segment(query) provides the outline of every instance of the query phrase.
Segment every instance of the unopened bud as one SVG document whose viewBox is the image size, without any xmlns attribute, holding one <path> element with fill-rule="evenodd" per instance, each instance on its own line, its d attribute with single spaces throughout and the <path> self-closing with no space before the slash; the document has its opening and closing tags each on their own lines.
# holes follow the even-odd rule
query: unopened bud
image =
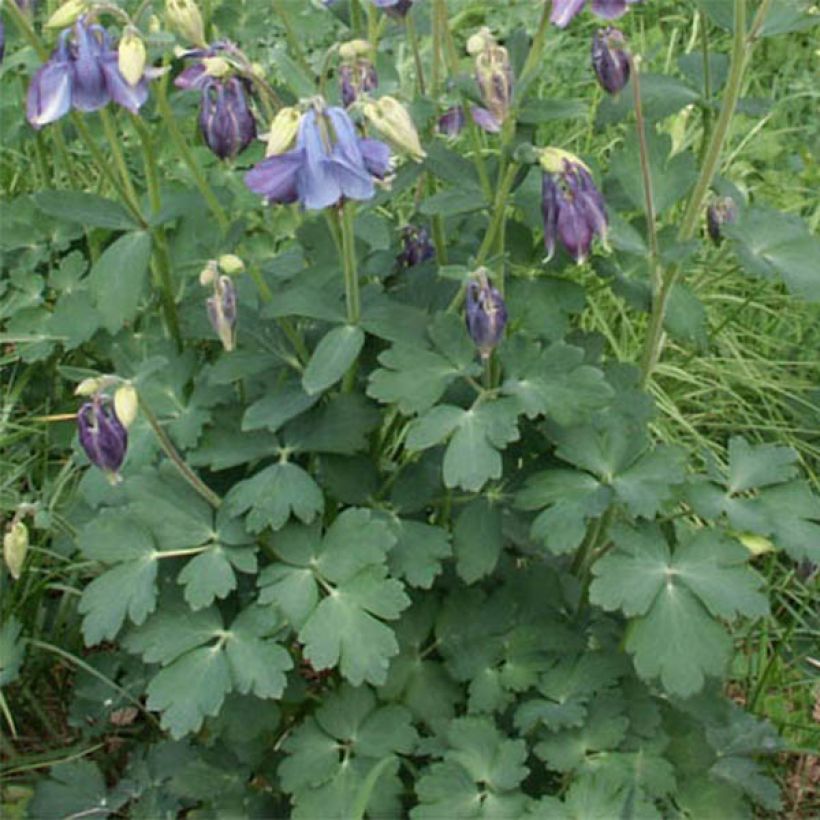
<svg viewBox="0 0 820 820">
<path fill-rule="evenodd" d="M 730 224 L 736 222 L 738 214 L 737 207 L 734 201 L 731 197 L 725 196 L 714 199 L 708 207 L 707 212 L 707 228 L 709 236 L 715 244 L 719 244 L 722 240 L 723 236 L 723 226 L 728 223 Z"/>
<path fill-rule="evenodd" d="M 362 39 L 356 39 L 342 44 L 339 48 L 339 54 L 342 59 L 347 60 L 354 60 L 359 57 L 368 56 L 372 50 L 371 44 L 367 41 Z"/>
<path fill-rule="evenodd" d="M 203 20 L 198 7 L 193 0 L 166 0 L 165 13 L 169 26 L 185 39 L 197 46 L 206 46 Z"/>
<path fill-rule="evenodd" d="M 57 8 L 46 23 L 46 28 L 65 28 L 72 25 L 88 8 L 87 0 L 68 0 Z"/>
<path fill-rule="evenodd" d="M 162 24 L 159 18 L 156 14 L 152 14 L 149 18 L 147 27 L 150 34 L 155 34 L 159 33 L 162 29 Z"/>
<path fill-rule="evenodd" d="M 209 76 L 219 78 L 227 76 L 231 71 L 231 65 L 227 60 L 219 56 L 212 57 L 204 57 L 200 60 L 205 69 L 205 73 Z"/>
<path fill-rule="evenodd" d="M 487 27 L 483 27 L 477 32 L 469 37 L 466 46 L 466 50 L 471 56 L 475 56 L 490 45 L 494 45 L 495 41 L 490 31 Z"/>
<path fill-rule="evenodd" d="M 485 106 L 499 123 L 503 123 L 511 105 L 513 89 L 513 76 L 508 53 L 505 48 L 489 40 L 487 46 L 476 55 L 476 77 Z"/>
<path fill-rule="evenodd" d="M 277 112 L 271 124 L 267 140 L 266 157 L 280 155 L 290 149 L 297 135 L 302 116 L 298 109 L 291 107 L 284 107 Z"/>
<path fill-rule="evenodd" d="M 466 311 L 465 318 L 468 331 L 482 358 L 487 359 L 503 336 L 508 317 L 506 305 L 499 291 L 491 285 L 483 268 L 477 272 L 474 279 L 468 283 L 466 295 Z"/>
<path fill-rule="evenodd" d="M 218 273 L 216 260 L 209 260 L 206 265 L 200 273 L 199 278 L 199 283 L 204 287 L 208 287 L 212 285 L 216 279 Z"/>
<path fill-rule="evenodd" d="M 397 149 L 406 153 L 414 160 L 420 161 L 427 155 L 421 145 L 417 131 L 408 111 L 395 99 L 389 96 L 384 96 L 377 100 L 365 103 L 363 107 L 363 113 L 376 129 L 380 131 Z"/>
<path fill-rule="evenodd" d="M 136 418 L 138 410 L 138 395 L 136 390 L 131 383 L 125 383 L 118 388 L 114 394 L 114 408 L 117 417 L 125 428 L 129 428 Z"/>
<path fill-rule="evenodd" d="M 132 86 L 136 86 L 143 77 L 147 56 L 146 47 L 138 31 L 132 27 L 127 27 L 119 43 L 118 50 L 118 65 L 120 72 L 128 83 Z"/>
<path fill-rule="evenodd" d="M 74 395 L 79 396 L 92 396 L 99 392 L 103 386 L 103 379 L 100 377 L 93 377 L 82 380 L 75 389 Z"/>
<path fill-rule="evenodd" d="M 613 27 L 608 27 L 597 31 L 593 38 L 591 55 L 593 68 L 600 85 L 608 94 L 616 94 L 622 90 L 629 80 L 630 74 L 630 62 L 626 47 L 625 38 L 621 31 Z"/>
<path fill-rule="evenodd" d="M 218 267 L 226 274 L 231 275 L 235 275 L 242 272 L 245 268 L 243 260 L 238 256 L 234 254 L 224 254 L 218 258 Z"/>
<path fill-rule="evenodd" d="M 214 283 L 214 295 L 207 299 L 206 303 L 209 320 L 214 330 L 219 337 L 225 350 L 229 352 L 235 349 L 235 332 L 237 317 L 237 310 L 236 291 L 232 280 L 227 276 L 219 276 Z"/>
<path fill-rule="evenodd" d="M 11 575 L 16 581 L 20 577 L 29 545 L 29 536 L 27 526 L 21 521 L 16 521 L 4 535 L 3 544 L 3 558 Z"/>
</svg>

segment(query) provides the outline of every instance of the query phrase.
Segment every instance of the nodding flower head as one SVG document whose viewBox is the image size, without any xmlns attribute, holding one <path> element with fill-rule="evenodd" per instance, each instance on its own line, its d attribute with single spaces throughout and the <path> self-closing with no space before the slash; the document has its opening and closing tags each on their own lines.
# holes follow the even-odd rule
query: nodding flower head
<svg viewBox="0 0 820 820">
<path fill-rule="evenodd" d="M 361 58 L 351 62 L 345 62 L 339 68 L 339 74 L 340 88 L 343 105 L 347 108 L 354 103 L 362 93 L 372 91 L 378 87 L 378 76 L 374 65 L 369 59 Z"/>
<path fill-rule="evenodd" d="M 435 257 L 435 251 L 428 232 L 425 228 L 407 224 L 402 230 L 402 252 L 398 255 L 398 260 L 404 267 L 413 267 Z"/>
<path fill-rule="evenodd" d="M 256 123 L 245 96 L 243 81 L 234 76 L 224 80 L 210 78 L 203 86 L 199 124 L 201 132 L 206 143 L 215 155 L 222 159 L 235 157 L 249 145 L 256 135 Z"/>
<path fill-rule="evenodd" d="M 383 178 L 389 173 L 391 160 L 389 147 L 379 140 L 359 137 L 348 114 L 341 107 L 326 107 L 318 100 L 312 108 L 302 115 L 295 146 L 292 150 L 265 158 L 245 175 L 246 186 L 270 202 L 287 204 L 298 201 L 305 209 L 318 210 L 339 204 L 343 199 L 368 200 L 375 194 L 374 180 Z"/>
<path fill-rule="evenodd" d="M 438 131 L 448 137 L 457 137 L 465 126 L 464 108 L 460 106 L 452 106 L 438 119 Z M 500 133 L 501 125 L 495 118 L 491 112 L 484 108 L 477 106 L 471 106 L 471 116 L 474 123 L 487 133 Z"/>
<path fill-rule="evenodd" d="M 508 317 L 506 305 L 499 291 L 491 285 L 483 268 L 477 272 L 474 277 L 467 285 L 465 318 L 468 331 L 479 352 L 482 359 L 487 359 L 502 338 Z"/>
<path fill-rule="evenodd" d="M 90 401 L 83 404 L 77 415 L 78 432 L 80 444 L 91 462 L 105 473 L 114 484 L 119 481 L 119 470 L 125 458 L 127 447 L 128 437 L 126 429 L 118 417 L 111 399 L 99 393 Z"/>
<path fill-rule="evenodd" d="M 561 28 L 565 28 L 572 20 L 586 5 L 587 0 L 553 0 L 550 22 Z M 591 9 L 597 16 L 607 19 L 615 19 L 625 14 L 629 6 L 642 1 L 643 0 L 592 0 Z"/>
<path fill-rule="evenodd" d="M 737 222 L 738 210 L 735 202 L 730 196 L 716 197 L 710 204 L 707 209 L 707 230 L 710 237 L 715 244 L 720 244 L 723 237 L 723 225 Z"/>
<path fill-rule="evenodd" d="M 615 94 L 621 91 L 628 82 L 630 75 L 630 59 L 625 47 L 625 39 L 621 31 L 611 26 L 600 30 L 593 36 L 591 55 L 593 68 L 600 85 L 608 94 Z"/>
<path fill-rule="evenodd" d="M 390 16 L 398 18 L 405 17 L 410 10 L 413 4 L 413 0 L 372 0 L 372 4 L 381 9 Z"/>
<path fill-rule="evenodd" d="M 550 259 L 553 254 L 557 237 L 579 265 L 588 257 L 595 234 L 605 240 L 608 225 L 604 200 L 594 183 L 588 168 L 581 160 L 568 152 L 553 147 L 539 151 L 540 163 L 544 172 L 542 180 L 542 212 L 544 228 L 544 243 Z"/>
<path fill-rule="evenodd" d="M 513 94 L 513 74 L 507 49 L 498 44 L 487 29 L 473 36 L 470 44 L 476 53 L 475 60 L 476 79 L 479 86 L 484 104 L 497 123 L 503 123 L 509 111 Z M 477 50 L 479 40 L 484 46 Z"/>
<path fill-rule="evenodd" d="M 48 60 L 35 74 L 29 86 L 27 97 L 27 117 L 32 127 L 39 128 L 64 116 L 71 108 L 85 112 L 96 111 L 113 101 L 136 114 L 148 97 L 147 73 L 142 64 L 142 72 L 137 72 L 134 60 L 129 61 L 129 78 L 122 74 L 118 50 L 113 47 L 109 36 L 100 25 L 88 25 L 82 16 L 73 26 L 60 34 L 58 45 Z"/>
</svg>

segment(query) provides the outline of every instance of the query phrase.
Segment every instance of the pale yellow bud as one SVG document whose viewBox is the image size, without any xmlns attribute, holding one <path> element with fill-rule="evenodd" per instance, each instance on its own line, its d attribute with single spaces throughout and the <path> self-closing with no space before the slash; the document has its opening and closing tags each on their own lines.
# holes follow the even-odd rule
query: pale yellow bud
<svg viewBox="0 0 820 820">
<path fill-rule="evenodd" d="M 125 30 L 118 47 L 118 66 L 122 75 L 131 86 L 136 86 L 143 77 L 147 56 L 146 47 L 137 29 L 130 27 Z"/>
<path fill-rule="evenodd" d="M 158 16 L 153 14 L 149 17 L 147 26 L 149 34 L 155 34 L 159 33 L 162 29 L 162 25 L 160 20 Z"/>
<path fill-rule="evenodd" d="M 537 152 L 540 164 L 544 171 L 554 174 L 561 173 L 565 168 L 565 163 L 576 164 L 589 171 L 588 166 L 575 155 L 563 149 L 552 147 L 547 147 Z"/>
<path fill-rule="evenodd" d="M 375 101 L 369 101 L 364 104 L 362 109 L 364 114 L 374 127 L 400 151 L 407 153 L 413 160 L 420 161 L 427 155 L 421 145 L 417 131 L 409 113 L 404 106 L 395 99 L 389 96 L 384 96 Z"/>
<path fill-rule="evenodd" d="M 203 57 L 200 62 L 204 65 L 207 75 L 216 78 L 221 78 L 227 76 L 231 71 L 231 66 L 229 62 L 222 57 L 217 56 L 213 57 Z"/>
<path fill-rule="evenodd" d="M 137 392 L 131 383 L 125 383 L 116 390 L 114 394 L 114 409 L 117 417 L 124 427 L 129 428 L 137 417 L 139 401 Z"/>
<path fill-rule="evenodd" d="M 209 260 L 204 269 L 200 272 L 199 279 L 199 283 L 204 287 L 210 287 L 215 281 L 218 273 L 216 260 Z"/>
<path fill-rule="evenodd" d="M 68 0 L 57 8 L 46 23 L 46 28 L 64 28 L 70 26 L 78 19 L 80 15 L 87 11 L 88 5 L 86 0 Z"/>
<path fill-rule="evenodd" d="M 218 266 L 223 272 L 229 275 L 235 275 L 242 272 L 245 268 L 243 260 L 238 256 L 234 254 L 224 254 L 218 258 Z"/>
<path fill-rule="evenodd" d="M 466 47 L 468 53 L 473 56 L 479 53 L 489 46 L 496 43 L 490 31 L 487 27 L 482 27 L 478 32 L 474 34 L 468 39 Z"/>
<path fill-rule="evenodd" d="M 297 135 L 302 116 L 299 110 L 293 107 L 284 107 L 278 111 L 271 124 L 268 136 L 266 151 L 266 157 L 279 155 L 290 149 Z"/>
<path fill-rule="evenodd" d="M 10 529 L 5 533 L 3 541 L 3 557 L 9 572 L 15 580 L 19 579 L 22 571 L 29 544 L 29 536 L 27 527 L 21 520 L 13 523 Z"/>
<path fill-rule="evenodd" d="M 339 48 L 339 55 L 344 60 L 355 60 L 359 57 L 369 56 L 372 51 L 372 46 L 368 41 L 361 39 L 356 39 L 342 44 Z"/>
<path fill-rule="evenodd" d="M 194 0 L 166 0 L 165 13 L 169 26 L 177 33 L 195 45 L 202 46 L 206 45 L 204 30 L 204 25 L 201 14 Z"/>
<path fill-rule="evenodd" d="M 99 392 L 103 385 L 103 380 L 99 376 L 82 380 L 75 389 L 74 395 L 79 396 L 92 396 Z"/>
</svg>

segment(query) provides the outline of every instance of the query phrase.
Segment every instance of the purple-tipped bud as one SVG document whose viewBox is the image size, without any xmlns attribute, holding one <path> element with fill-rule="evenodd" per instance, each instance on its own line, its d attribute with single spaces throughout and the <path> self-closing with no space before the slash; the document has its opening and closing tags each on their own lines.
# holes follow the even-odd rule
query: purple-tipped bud
<svg viewBox="0 0 820 820">
<path fill-rule="evenodd" d="M 593 239 L 596 235 L 605 240 L 608 226 L 605 203 L 593 180 L 587 167 L 573 155 L 559 149 L 550 148 L 540 151 L 540 160 L 544 173 L 542 184 L 542 212 L 544 228 L 544 241 L 549 259 L 554 254 L 556 237 L 579 264 L 583 262 L 589 254 Z"/>
<path fill-rule="evenodd" d="M 489 112 L 497 123 L 503 123 L 508 113 L 511 104 L 513 93 L 513 75 L 507 49 L 488 41 L 487 45 L 484 50 L 478 53 L 476 57 L 476 77 L 484 103 Z"/>
<path fill-rule="evenodd" d="M 390 16 L 398 18 L 405 17 L 412 7 L 412 0 L 372 0 L 373 4 L 381 9 Z"/>
<path fill-rule="evenodd" d="M 722 240 L 723 236 L 723 225 L 736 222 L 738 214 L 737 206 L 731 197 L 725 196 L 714 199 L 708 207 L 707 212 L 707 228 L 709 236 L 715 244 L 719 244 Z"/>
<path fill-rule="evenodd" d="M 103 56 L 111 50 L 110 42 L 104 29 L 98 25 L 87 26 L 82 18 L 74 24 L 74 44 L 75 50 L 73 62 L 72 95 L 72 104 L 75 109 L 85 112 L 95 111 L 105 106 L 111 98 L 103 68 Z M 115 61 L 117 52 L 113 52 Z"/>
<path fill-rule="evenodd" d="M 242 83 L 238 78 L 233 77 L 226 80 L 211 79 L 203 88 L 200 116 L 200 129 L 207 146 L 221 159 L 235 156 L 245 149 L 256 136 L 256 127 L 255 120 L 248 106 Z"/>
<path fill-rule="evenodd" d="M 213 328 L 219 337 L 225 350 L 231 352 L 235 347 L 235 334 L 237 319 L 237 300 L 235 287 L 232 280 L 229 276 L 221 275 L 214 280 L 214 295 L 206 300 L 208 317 Z"/>
<path fill-rule="evenodd" d="M 593 69 L 602 88 L 609 94 L 616 94 L 624 88 L 630 78 L 630 60 L 625 47 L 625 39 L 621 31 L 613 27 L 609 27 L 597 31 L 593 38 L 591 54 Z"/>
<path fill-rule="evenodd" d="M 435 257 L 435 251 L 430 239 L 428 232 L 425 228 L 407 224 L 402 230 L 402 238 L 403 248 L 397 259 L 404 267 L 413 267 Z"/>
<path fill-rule="evenodd" d="M 468 283 L 466 294 L 466 312 L 465 317 L 468 331 L 482 358 L 487 359 L 502 338 L 507 321 L 507 309 L 503 298 L 497 289 L 492 286 L 484 272 L 480 270 L 474 279 Z"/>
<path fill-rule="evenodd" d="M 36 129 L 61 118 L 70 110 L 72 98 L 72 65 L 67 41 L 70 31 L 65 31 L 61 36 L 57 47 L 47 62 L 39 68 L 32 79 L 27 92 L 27 120 Z"/>
<path fill-rule="evenodd" d="M 90 461 L 109 476 L 112 481 L 119 480 L 118 472 L 125 458 L 127 447 L 128 437 L 126 429 L 117 416 L 112 402 L 106 397 L 99 395 L 90 402 L 83 404 L 77 415 L 79 441 Z"/>
<path fill-rule="evenodd" d="M 340 88 L 343 105 L 347 108 L 354 103 L 360 94 L 374 90 L 378 87 L 378 77 L 375 67 L 369 59 L 360 59 L 355 62 L 342 64 L 339 69 Z"/>
</svg>

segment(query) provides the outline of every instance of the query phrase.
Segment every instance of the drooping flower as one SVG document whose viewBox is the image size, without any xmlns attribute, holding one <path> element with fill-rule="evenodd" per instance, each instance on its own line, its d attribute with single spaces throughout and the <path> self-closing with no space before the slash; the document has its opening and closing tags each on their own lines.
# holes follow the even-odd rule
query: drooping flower
<svg viewBox="0 0 820 820">
<path fill-rule="evenodd" d="M 622 90 L 629 80 L 631 67 L 629 56 L 625 48 L 625 39 L 621 31 L 611 26 L 597 31 L 593 38 L 591 54 L 593 68 L 600 85 L 608 94 L 616 94 Z"/>
<path fill-rule="evenodd" d="M 389 148 L 378 140 L 358 137 L 348 114 L 341 107 L 326 107 L 318 104 L 302 116 L 295 148 L 284 153 L 266 158 L 247 173 L 245 179 L 247 186 L 270 202 L 285 203 L 299 201 L 305 209 L 319 210 L 339 203 L 342 199 L 365 200 L 372 198 L 375 192 L 374 179 L 384 177 L 389 169 L 390 155 Z"/>
<path fill-rule="evenodd" d="M 399 263 L 406 267 L 413 267 L 435 257 L 435 251 L 428 232 L 425 228 L 407 224 L 402 230 L 402 250 L 398 257 Z"/>
<path fill-rule="evenodd" d="M 465 308 L 465 318 L 468 331 L 479 352 L 482 359 L 487 359 L 503 336 L 508 317 L 506 305 L 500 293 L 490 282 L 485 271 L 481 268 L 467 286 Z"/>
<path fill-rule="evenodd" d="M 455 137 L 463 130 L 465 123 L 464 106 L 452 106 L 438 119 L 438 126 L 439 132 L 449 137 Z M 487 133 L 500 133 L 501 125 L 488 110 L 479 106 L 470 106 L 472 121 Z"/>
<path fill-rule="evenodd" d="M 707 230 L 710 237 L 716 245 L 722 241 L 723 235 L 723 225 L 737 222 L 738 210 L 735 202 L 730 196 L 716 197 L 710 204 L 707 209 Z"/>
<path fill-rule="evenodd" d="M 57 47 L 47 62 L 39 68 L 32 79 L 27 92 L 27 119 L 35 129 L 62 118 L 70 110 L 72 94 L 72 69 L 68 41 L 70 30 L 66 30 L 60 36 Z"/>
<path fill-rule="evenodd" d="M 112 402 L 108 397 L 98 394 L 92 401 L 84 403 L 77 414 L 77 424 L 80 444 L 91 462 L 105 473 L 114 484 L 119 480 L 119 470 L 125 458 L 127 449 L 128 437 L 126 429 L 117 416 Z"/>
<path fill-rule="evenodd" d="M 588 167 L 579 159 L 568 152 L 555 148 L 546 148 L 539 152 L 540 163 L 544 172 L 542 180 L 542 212 L 544 228 L 544 241 L 549 259 L 554 254 L 556 238 L 560 240 L 570 255 L 580 264 L 587 258 L 595 235 L 605 240 L 607 231 L 606 207 L 602 196 L 595 185 Z"/>
<path fill-rule="evenodd" d="M 246 99 L 242 81 L 236 77 L 231 77 L 223 81 L 211 78 L 203 85 L 199 123 L 202 135 L 209 148 L 221 159 L 235 156 L 245 149 L 256 136 L 256 123 Z"/>
<path fill-rule="evenodd" d="M 587 0 L 552 0 L 553 4 L 550 19 L 552 23 L 561 28 L 565 28 L 571 21 L 585 6 Z M 642 1 L 643 0 L 591 0 L 591 10 L 597 15 L 606 19 L 616 19 L 626 13 L 629 6 Z"/>
<path fill-rule="evenodd" d="M 362 93 L 372 91 L 378 87 L 378 77 L 374 64 L 368 59 L 360 58 L 353 62 L 343 63 L 339 68 L 339 78 L 342 101 L 345 107 L 351 106 Z"/>
</svg>

